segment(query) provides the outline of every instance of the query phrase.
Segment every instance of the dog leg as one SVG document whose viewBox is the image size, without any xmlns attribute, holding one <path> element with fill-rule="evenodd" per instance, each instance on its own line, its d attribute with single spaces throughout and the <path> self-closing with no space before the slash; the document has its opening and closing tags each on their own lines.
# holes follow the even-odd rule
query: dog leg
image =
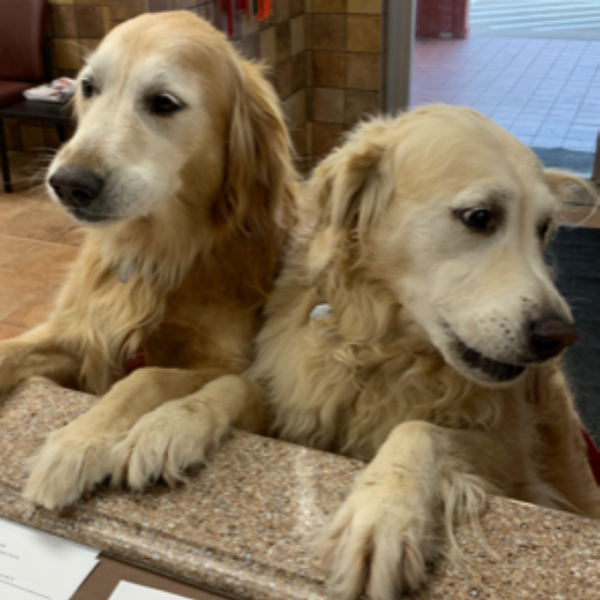
<svg viewBox="0 0 600 600">
<path fill-rule="evenodd" d="M 30 474 L 23 492 L 24 497 L 48 509 L 60 509 L 74 502 L 113 472 L 113 449 L 123 436 L 142 416 L 174 397 L 180 397 L 197 389 L 209 381 L 223 374 L 223 369 L 207 369 L 203 371 L 192 371 L 169 369 L 147 368 L 136 371 L 127 378 L 119 382 L 89 411 L 68 425 L 52 433 L 38 454 L 29 459 Z"/>
<path fill-rule="evenodd" d="M 70 347 L 68 341 L 61 337 L 55 326 L 51 323 L 46 323 L 27 332 L 21 336 L 0 342 L 0 395 L 6 394 L 12 388 L 33 376 L 40 376 L 48 378 L 59 383 L 75 380 L 80 365 L 75 353 Z"/>
<path fill-rule="evenodd" d="M 190 466 L 204 463 L 209 452 L 219 446 L 221 441 L 234 425 L 244 429 L 256 431 L 262 426 L 263 416 L 257 387 L 240 376 L 226 375 L 207 384 L 200 390 L 184 398 L 167 402 L 138 421 L 123 441 L 116 445 L 114 451 L 115 469 L 113 483 L 118 486 L 124 478 L 132 489 L 141 490 L 161 476 L 171 487 L 183 479 L 182 473 Z"/>
<path fill-rule="evenodd" d="M 476 473 L 478 465 L 470 463 L 461 444 L 465 441 L 467 450 L 479 447 L 480 432 L 453 432 L 421 421 L 412 421 L 400 425 L 392 433 L 375 458 L 357 478 L 353 489 L 327 529 L 322 544 L 323 558 L 331 573 L 330 585 L 337 598 L 356 599 L 365 589 L 372 600 L 394 600 L 401 590 L 415 590 L 426 580 L 426 564 L 445 552 L 444 533 L 454 542 L 452 531 L 455 521 L 466 520 L 477 521 L 487 496 L 494 488 Z M 487 439 L 487 453 L 499 450 L 498 462 L 503 464 L 502 451 Z"/>
</svg>

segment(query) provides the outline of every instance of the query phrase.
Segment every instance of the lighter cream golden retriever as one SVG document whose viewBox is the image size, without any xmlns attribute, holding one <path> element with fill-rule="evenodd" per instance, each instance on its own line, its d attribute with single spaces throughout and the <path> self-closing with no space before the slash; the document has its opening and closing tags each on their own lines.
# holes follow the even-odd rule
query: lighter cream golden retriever
<svg viewBox="0 0 600 600">
<path fill-rule="evenodd" d="M 32 462 L 24 496 L 49 509 L 65 507 L 113 472 L 110 452 L 119 441 L 130 444 L 126 434 L 141 416 L 168 401 L 191 395 L 204 404 L 219 401 L 207 383 L 219 376 L 244 371 L 251 358 L 251 349 L 289 223 L 296 177 L 292 164 L 290 142 L 275 93 L 258 66 L 245 61 L 214 27 L 186 11 L 144 15 L 116 27 L 104 40 L 78 75 L 76 96 L 77 132 L 53 160 L 46 177 L 50 195 L 87 229 L 86 240 L 48 322 L 21 337 L 0 343 L 0 392 L 36 374 L 94 394 L 106 394 L 90 412 L 52 434 Z M 158 472 L 147 475 L 177 478 L 172 466 L 186 463 L 184 446 L 157 449 L 162 453 Z"/>
<path fill-rule="evenodd" d="M 373 600 L 393 600 L 399 591 L 417 588 L 426 578 L 426 564 L 452 547 L 454 523 L 476 518 L 490 493 L 600 518 L 600 496 L 589 467 L 580 425 L 558 357 L 577 338 L 569 308 L 554 286 L 541 252 L 554 227 L 554 217 L 570 186 L 586 186 L 574 176 L 543 170 L 533 152 L 492 122 L 472 110 L 432 105 L 392 120 L 377 119 L 359 126 L 343 145 L 317 168 L 309 185 L 286 264 L 268 304 L 266 325 L 258 337 L 258 357 L 244 378 L 226 378 L 214 385 L 228 386 L 232 424 L 242 404 L 255 417 L 266 407 L 272 429 L 281 439 L 370 461 L 324 535 L 324 555 L 331 572 L 330 587 L 338 598 L 353 599 L 365 590 Z M 227 404 L 210 413 L 196 401 L 196 430 L 187 422 L 185 445 L 210 441 L 205 431 L 227 428 Z M 183 411 L 174 403 L 171 415 L 183 421 Z M 320 304 L 328 304 L 329 311 L 314 311 Z"/>
</svg>

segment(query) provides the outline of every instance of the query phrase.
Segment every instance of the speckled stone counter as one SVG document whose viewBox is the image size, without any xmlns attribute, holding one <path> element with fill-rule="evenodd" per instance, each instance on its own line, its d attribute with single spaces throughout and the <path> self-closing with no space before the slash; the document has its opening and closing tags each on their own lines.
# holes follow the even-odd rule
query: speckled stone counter
<svg viewBox="0 0 600 600">
<path fill-rule="evenodd" d="M 252 435 L 235 433 L 207 468 L 191 475 L 189 486 L 174 491 L 158 486 L 141 495 L 101 488 L 90 501 L 78 503 L 67 515 L 59 517 L 21 500 L 19 493 L 24 481 L 23 461 L 42 444 L 46 434 L 83 413 L 95 400 L 91 397 L 33 383 L 16 391 L 0 408 L 0 454 L 3 460 L 0 475 L 0 516 L 99 548 L 107 555 L 137 564 L 227 595 L 247 599 L 319 599 L 327 597 L 323 574 L 311 547 L 320 528 L 340 504 L 361 463 Z M 482 521 L 487 547 L 466 527 L 457 536 L 465 559 L 455 564 L 443 562 L 437 566 L 430 585 L 413 599 L 472 598 L 496 600 L 535 599 L 600 599 L 600 523 L 501 499 L 493 499 Z"/>
</svg>

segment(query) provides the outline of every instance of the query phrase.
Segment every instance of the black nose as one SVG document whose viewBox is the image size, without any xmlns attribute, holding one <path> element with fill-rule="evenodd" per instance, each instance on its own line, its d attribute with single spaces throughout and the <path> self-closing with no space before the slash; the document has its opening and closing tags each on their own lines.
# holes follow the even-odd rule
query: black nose
<svg viewBox="0 0 600 600">
<path fill-rule="evenodd" d="M 576 328 L 573 324 L 555 316 L 544 317 L 532 322 L 530 328 L 530 345 L 535 356 L 540 359 L 548 359 L 558 355 L 565 348 L 572 345 L 576 342 L 578 336 Z"/>
<path fill-rule="evenodd" d="M 50 177 L 49 182 L 54 191 L 64 205 L 76 208 L 87 208 L 98 198 L 102 191 L 104 186 L 104 179 L 93 171 L 87 168 L 76 166 L 62 166 Z"/>
</svg>

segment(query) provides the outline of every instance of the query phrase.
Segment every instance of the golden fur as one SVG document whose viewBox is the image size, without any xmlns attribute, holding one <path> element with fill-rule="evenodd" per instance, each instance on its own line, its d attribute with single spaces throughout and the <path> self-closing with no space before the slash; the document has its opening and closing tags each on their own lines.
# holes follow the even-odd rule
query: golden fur
<svg viewBox="0 0 600 600">
<path fill-rule="evenodd" d="M 579 420 L 557 354 L 573 338 L 565 339 L 551 357 L 532 354 L 528 335 L 533 322 L 551 315 L 570 333 L 570 313 L 543 263 L 542 248 L 556 212 L 571 186 L 586 188 L 576 177 L 543 170 L 533 152 L 490 121 L 468 109 L 432 106 L 393 119 L 375 119 L 358 127 L 348 140 L 319 166 L 310 180 L 286 262 L 267 307 L 267 321 L 257 340 L 257 358 L 244 377 L 213 381 L 214 388 L 228 394 L 233 419 L 239 417 L 240 407 L 256 417 L 265 407 L 272 431 L 282 439 L 370 461 L 323 536 L 323 551 L 335 596 L 356 599 L 364 589 L 373 600 L 393 600 L 400 589 L 416 589 L 426 578 L 426 564 L 444 552 L 456 522 L 476 519 L 490 493 L 600 518 L 600 495 L 590 472 Z M 203 459 L 202 442 L 212 421 L 223 431 L 229 422 L 226 410 L 207 412 L 199 403 L 187 402 L 188 411 L 195 405 L 197 425 L 187 424 L 186 443 Z M 484 208 L 497 223 L 484 233 L 465 226 L 461 215 Z M 496 370 L 464 361 L 468 353 L 456 350 L 457 332 L 466 345 L 493 359 Z M 316 305 L 329 304 L 331 314 L 310 317 Z M 169 414 L 183 416 L 179 406 Z"/>
<path fill-rule="evenodd" d="M 70 504 L 113 471 L 109 452 L 142 415 L 163 403 L 193 393 L 202 398 L 203 384 L 218 376 L 241 372 L 251 361 L 253 339 L 260 325 L 262 308 L 270 291 L 290 220 L 296 176 L 292 164 L 290 142 L 275 93 L 263 76 L 260 67 L 244 60 L 215 28 L 186 11 L 144 15 L 114 28 L 81 71 L 75 105 L 79 124 L 74 138 L 61 149 L 48 172 L 49 189 L 54 201 L 62 202 L 52 188 L 53 177 L 64 165 L 93 169 L 107 180 L 101 208 L 90 207 L 92 217 L 101 211 L 107 218 L 98 226 L 87 223 L 87 237 L 48 322 L 21 337 L 0 343 L 0 391 L 5 391 L 34 374 L 95 394 L 107 394 L 89 413 L 50 436 L 42 451 L 31 461 L 31 473 L 24 496 L 50 509 Z M 145 107 L 154 90 L 178 96 L 186 108 L 168 117 L 156 116 Z M 127 377 L 126 363 L 142 353 L 146 367 Z M 93 81 L 94 95 L 86 99 L 81 90 L 84 81 Z M 161 462 L 160 472 L 172 482 L 178 475 Z"/>
</svg>

